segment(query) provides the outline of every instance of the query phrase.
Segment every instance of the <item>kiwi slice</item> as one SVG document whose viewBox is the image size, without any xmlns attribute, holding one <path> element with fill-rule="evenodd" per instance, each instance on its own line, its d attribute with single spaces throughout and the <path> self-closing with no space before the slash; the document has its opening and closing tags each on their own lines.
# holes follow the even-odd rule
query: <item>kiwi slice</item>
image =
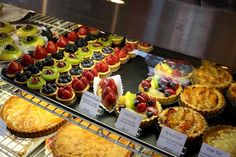
<svg viewBox="0 0 236 157">
<path fill-rule="evenodd" d="M 39 31 L 37 27 L 32 25 L 27 25 L 22 27 L 21 26 L 18 30 L 17 28 L 16 34 L 20 37 L 23 37 L 36 35 Z"/>
<path fill-rule="evenodd" d="M 53 68 L 49 69 L 44 69 L 41 76 L 42 76 L 43 79 L 47 81 L 52 81 L 57 79 L 59 75 L 59 71 L 58 73 L 57 69 Z"/>
<path fill-rule="evenodd" d="M 28 36 L 24 38 L 22 42 L 22 45 L 29 46 L 34 46 L 35 47 L 39 45 L 42 46 L 46 43 L 45 42 L 42 37 L 38 36 Z"/>
<path fill-rule="evenodd" d="M 30 89 L 34 90 L 38 90 L 42 89 L 42 86 L 46 84 L 46 82 L 43 78 L 39 77 L 31 77 L 31 78 L 27 80 L 27 87 Z"/>
<path fill-rule="evenodd" d="M 0 33 L 0 46 L 2 46 L 6 44 L 10 44 L 14 42 L 12 38 L 11 39 L 11 35 L 10 37 L 7 33 Z"/>
<path fill-rule="evenodd" d="M 0 22 L 0 33 L 9 33 L 13 31 L 14 31 L 14 27 L 9 23 Z"/>
<path fill-rule="evenodd" d="M 5 61 L 17 60 L 18 59 L 22 56 L 23 52 L 15 45 L 11 44 L 7 44 L 3 50 L 0 50 L 0 60 Z"/>
<path fill-rule="evenodd" d="M 135 110 L 134 102 L 136 98 L 136 94 L 134 94 L 129 91 L 127 93 L 126 91 L 125 98 L 125 103 L 126 107 L 131 108 L 129 109 Z"/>
</svg>

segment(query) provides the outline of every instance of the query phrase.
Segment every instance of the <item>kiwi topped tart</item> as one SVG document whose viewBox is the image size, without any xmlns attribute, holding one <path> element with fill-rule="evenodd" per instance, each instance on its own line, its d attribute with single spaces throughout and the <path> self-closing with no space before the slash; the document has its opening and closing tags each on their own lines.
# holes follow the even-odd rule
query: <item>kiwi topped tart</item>
<svg viewBox="0 0 236 157">
<path fill-rule="evenodd" d="M 5 22 L 0 22 L 0 33 L 9 33 L 14 31 L 14 27 L 9 23 Z"/>
<path fill-rule="evenodd" d="M 79 63 L 82 61 L 82 57 L 77 57 L 79 56 L 73 53 L 70 53 L 65 55 L 67 56 L 65 57 L 66 61 L 70 63 L 72 66 L 75 65 L 81 64 Z"/>
<path fill-rule="evenodd" d="M 112 41 L 110 37 L 111 36 L 109 36 L 104 35 L 100 37 L 98 41 L 101 43 L 102 43 L 103 46 L 111 46 L 112 45 Z"/>
<path fill-rule="evenodd" d="M 46 45 L 45 44 L 45 43 L 44 39 L 40 36 L 26 36 L 21 42 L 22 45 L 25 46 L 31 46 L 35 47 L 39 45 L 42 46 Z"/>
<path fill-rule="evenodd" d="M 77 53 L 77 56 L 81 58 L 90 58 L 92 55 L 93 54 L 91 50 L 89 50 L 91 49 L 87 47 L 83 47 L 79 49 Z"/>
<path fill-rule="evenodd" d="M 57 61 L 55 65 L 55 69 L 56 67 L 59 73 L 64 73 L 68 72 L 71 68 L 71 64 L 69 62 L 65 61 Z"/>
<path fill-rule="evenodd" d="M 48 82 L 52 82 L 56 80 L 58 78 L 59 74 L 57 70 L 58 69 L 52 68 L 48 69 L 44 69 L 42 72 L 42 75 L 41 75 L 44 80 Z"/>
<path fill-rule="evenodd" d="M 43 85 L 47 84 L 46 83 L 46 81 L 41 77 L 36 76 L 32 76 L 31 78 L 27 80 L 27 87 L 30 89 L 34 90 L 38 90 L 42 89 Z"/>
<path fill-rule="evenodd" d="M 12 44 L 14 42 L 10 35 L 6 33 L 0 33 L 0 46 L 7 44 Z"/>
<path fill-rule="evenodd" d="M 24 37 L 22 38 L 29 36 L 33 36 L 39 33 L 40 32 L 38 28 L 37 27 L 33 25 L 28 24 L 24 26 L 23 26 L 16 30 L 16 34 L 20 37 Z"/>
<path fill-rule="evenodd" d="M 0 50 L 0 61 L 7 61 L 16 60 L 20 58 L 23 54 L 23 53 L 16 45 L 12 44 L 8 44 L 4 46 L 3 50 Z"/>
</svg>

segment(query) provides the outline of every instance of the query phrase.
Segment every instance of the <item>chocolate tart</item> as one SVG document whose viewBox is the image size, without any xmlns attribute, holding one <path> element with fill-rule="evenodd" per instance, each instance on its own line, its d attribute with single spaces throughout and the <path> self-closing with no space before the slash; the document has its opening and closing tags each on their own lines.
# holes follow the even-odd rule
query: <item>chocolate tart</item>
<svg viewBox="0 0 236 157">
<path fill-rule="evenodd" d="M 105 56 L 111 55 L 109 54 L 114 54 L 114 48 L 107 46 L 108 47 L 104 47 L 101 52 L 103 52 L 101 53 Z"/>
<path fill-rule="evenodd" d="M 9 131 L 10 131 L 17 136 L 22 137 L 30 138 L 34 138 L 43 136 L 48 135 L 58 130 L 58 129 L 67 121 L 47 111 L 40 108 L 21 98 L 16 96 L 12 96 L 6 101 L 1 110 L 1 116 L 3 120 L 6 124 Z M 58 109 L 54 112 L 56 112 L 61 115 L 64 111 Z M 69 117 L 71 116 L 67 113 L 64 113 L 64 116 Z M 47 106 L 49 104 L 43 103 L 42 104 L 43 106 Z"/>
<path fill-rule="evenodd" d="M 84 70 L 88 70 L 93 69 L 95 65 L 93 60 L 91 59 L 83 59 L 81 63 L 80 62 L 80 67 Z"/>
<path fill-rule="evenodd" d="M 191 108 L 197 111 L 207 118 L 217 115 L 222 112 L 226 104 L 224 97 L 220 91 L 215 88 L 207 86 L 201 85 L 193 85 L 185 88 L 183 92 L 181 93 L 180 98 L 180 104 L 183 106 Z"/>
<path fill-rule="evenodd" d="M 187 135 L 187 142 L 193 141 L 195 139 L 201 136 L 207 128 L 207 123 L 204 117 L 198 112 L 190 108 L 184 107 L 169 107 L 171 108 L 167 108 L 162 111 L 158 118 L 158 124 L 160 127 L 165 126 L 166 126 L 182 133 Z"/>
<path fill-rule="evenodd" d="M 52 146 L 53 157 L 57 157 L 61 156 L 68 157 L 82 156 L 101 157 L 131 157 L 132 153 L 128 150 L 119 146 L 116 144 L 109 141 L 75 125 L 71 123 L 68 123 L 62 127 L 57 133 L 55 136 L 54 142 Z M 123 144 L 128 145 L 129 141 L 126 140 L 122 138 L 118 140 Z M 119 138 L 115 135 L 110 133 L 109 138 L 116 140 Z M 90 126 L 90 128 L 94 130 L 96 132 L 98 131 L 98 127 L 94 126 Z M 79 122 L 81 121 L 78 117 L 77 119 L 76 117 L 75 122 Z M 84 123 L 86 127 L 89 124 L 85 122 Z M 104 134 L 107 134 L 107 131 L 105 129 Z M 131 146 L 132 148 L 132 143 Z"/>
<path fill-rule="evenodd" d="M 224 151 L 230 153 L 231 156 L 234 157 L 236 156 L 236 127 L 231 126 L 227 125 L 219 125 L 212 127 L 206 130 L 206 131 L 203 136 L 203 142 L 207 143 L 207 144 L 211 145 L 216 148 Z"/>
</svg>

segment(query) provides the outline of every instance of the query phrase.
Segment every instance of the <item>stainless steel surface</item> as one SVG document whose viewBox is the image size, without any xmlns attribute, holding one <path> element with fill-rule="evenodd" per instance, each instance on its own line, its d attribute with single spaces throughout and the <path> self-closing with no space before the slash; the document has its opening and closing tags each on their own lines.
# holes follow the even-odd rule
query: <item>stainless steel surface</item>
<svg viewBox="0 0 236 157">
<path fill-rule="evenodd" d="M 23 0 L 19 1 L 13 0 L 1 0 L 1 2 L 11 3 L 12 4 L 21 7 L 34 10 L 40 13 L 53 16 L 72 21 L 76 23 L 80 23 L 99 28 L 105 31 L 118 33 L 125 36 L 143 41 L 149 42 L 160 47 L 196 57 L 207 59 L 233 67 L 236 67 L 236 17 L 236 13 L 232 11 L 228 11 L 220 9 L 202 7 L 192 0 L 190 4 L 174 0 L 152 0 L 146 1 L 126 0 L 124 5 L 120 5 L 109 2 L 105 0 L 79 0 L 62 1 L 58 0 L 46 0 L 31 2 L 31 0 Z"/>
</svg>

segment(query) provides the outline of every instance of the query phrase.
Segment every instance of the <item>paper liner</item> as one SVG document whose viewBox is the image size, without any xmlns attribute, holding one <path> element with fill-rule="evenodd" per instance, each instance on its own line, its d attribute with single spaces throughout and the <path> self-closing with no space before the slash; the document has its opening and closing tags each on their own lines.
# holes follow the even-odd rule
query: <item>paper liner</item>
<svg viewBox="0 0 236 157">
<path fill-rule="evenodd" d="M 117 75 L 113 76 L 107 78 L 112 78 L 114 81 L 117 87 L 117 100 L 118 102 L 118 98 L 123 95 L 123 86 L 122 82 L 121 77 L 120 75 Z M 95 77 L 94 80 L 93 86 L 93 90 L 95 95 L 99 95 L 97 93 L 99 86 L 99 84 L 101 80 L 101 78 L 97 77 Z M 100 106 L 105 110 L 110 113 L 111 113 L 115 110 L 116 106 L 115 104 L 114 107 L 110 110 L 109 110 L 101 103 L 100 102 Z"/>
</svg>

